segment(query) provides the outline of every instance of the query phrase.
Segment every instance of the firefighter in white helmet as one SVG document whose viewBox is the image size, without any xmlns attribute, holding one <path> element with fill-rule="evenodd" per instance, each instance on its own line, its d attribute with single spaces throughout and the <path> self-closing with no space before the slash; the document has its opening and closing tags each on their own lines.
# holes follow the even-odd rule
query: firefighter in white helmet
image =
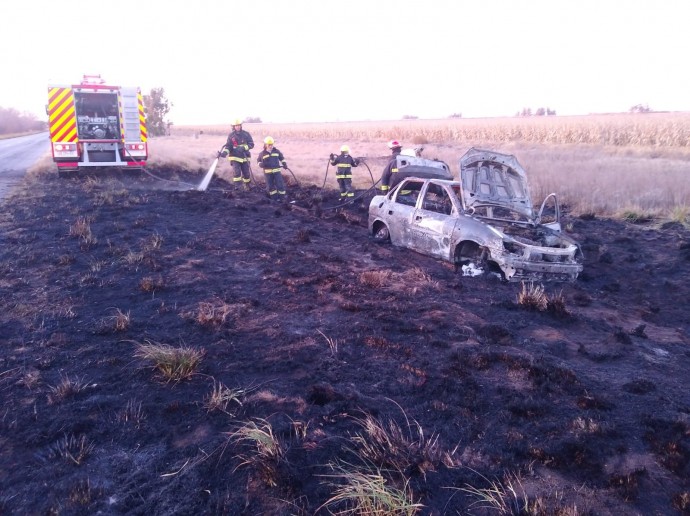
<svg viewBox="0 0 690 516">
<path fill-rule="evenodd" d="M 398 173 L 397 162 L 397 156 L 401 154 L 402 146 L 397 140 L 392 140 L 388 143 L 388 147 L 391 151 L 392 155 L 390 160 L 382 172 L 380 189 L 382 194 L 387 194 L 390 189 L 398 182 L 396 175 Z"/>
<path fill-rule="evenodd" d="M 286 189 L 281 169 L 288 169 L 287 164 L 281 151 L 274 146 L 274 138 L 268 135 L 264 140 L 264 146 L 257 159 L 259 167 L 263 169 L 265 175 L 267 190 L 270 198 L 274 200 L 286 201 Z"/>
<path fill-rule="evenodd" d="M 251 179 L 249 161 L 251 156 L 250 151 L 254 147 L 254 143 L 250 134 L 242 128 L 242 120 L 236 118 L 232 124 L 232 130 L 228 136 L 226 143 L 221 152 L 221 157 L 227 157 L 233 168 L 233 183 L 237 189 L 243 184 L 244 189 L 248 190 Z"/>
<path fill-rule="evenodd" d="M 350 155 L 350 149 L 348 145 L 342 145 L 340 149 L 340 154 L 336 155 L 332 153 L 330 155 L 330 164 L 336 167 L 336 177 L 340 190 L 340 195 L 341 199 L 351 198 L 354 197 L 354 191 L 352 185 L 352 168 L 358 166 L 358 161 Z"/>
</svg>

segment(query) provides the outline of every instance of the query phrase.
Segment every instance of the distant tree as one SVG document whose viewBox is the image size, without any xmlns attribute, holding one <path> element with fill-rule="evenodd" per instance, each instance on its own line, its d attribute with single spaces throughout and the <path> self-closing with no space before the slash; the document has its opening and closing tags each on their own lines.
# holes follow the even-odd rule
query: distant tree
<svg viewBox="0 0 690 516">
<path fill-rule="evenodd" d="M 412 115 L 403 115 L 402 119 L 405 120 L 411 120 L 418 119 L 418 116 Z"/>
<path fill-rule="evenodd" d="M 144 103 L 146 110 L 148 134 L 152 136 L 161 136 L 167 134 L 172 122 L 164 119 L 173 105 L 165 96 L 164 88 L 152 88 L 149 94 L 144 96 Z"/>
<path fill-rule="evenodd" d="M 42 131 L 46 130 L 46 122 L 38 120 L 35 115 L 28 113 L 21 113 L 13 108 L 4 108 L 0 107 L 0 134 L 13 134 L 34 131 Z"/>
<path fill-rule="evenodd" d="M 652 111 L 649 107 L 648 105 L 637 104 L 637 105 L 632 106 L 629 111 L 632 113 L 648 113 Z"/>
<path fill-rule="evenodd" d="M 250 116 L 251 117 L 246 117 L 244 120 L 245 123 L 262 123 L 262 121 L 260 117 L 256 117 Z"/>
<path fill-rule="evenodd" d="M 462 113 L 454 113 L 450 115 L 449 116 L 448 118 L 462 118 Z"/>
<path fill-rule="evenodd" d="M 556 111 L 551 109 L 547 107 L 545 108 L 541 107 L 536 109 L 533 113 L 531 108 L 524 108 L 520 111 L 515 114 L 516 117 L 545 116 L 549 116 L 556 115 Z"/>
</svg>

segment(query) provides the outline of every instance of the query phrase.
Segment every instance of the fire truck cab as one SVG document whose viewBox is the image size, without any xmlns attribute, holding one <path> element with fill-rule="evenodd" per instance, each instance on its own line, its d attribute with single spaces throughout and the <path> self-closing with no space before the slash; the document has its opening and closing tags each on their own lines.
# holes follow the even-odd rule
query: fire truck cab
<svg viewBox="0 0 690 516">
<path fill-rule="evenodd" d="M 124 87 L 107 85 L 100 75 L 85 75 L 80 84 L 64 86 L 49 85 L 47 110 L 53 160 L 57 165 L 59 172 L 75 171 L 85 167 L 126 167 L 142 169 L 145 165 L 148 156 L 146 120 L 144 112 L 143 97 L 139 87 Z"/>
</svg>

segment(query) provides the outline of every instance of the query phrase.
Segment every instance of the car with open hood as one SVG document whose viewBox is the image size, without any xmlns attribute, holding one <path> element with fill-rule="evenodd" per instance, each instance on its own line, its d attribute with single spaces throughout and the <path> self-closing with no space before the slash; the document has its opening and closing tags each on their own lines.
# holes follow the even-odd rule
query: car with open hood
<svg viewBox="0 0 690 516">
<path fill-rule="evenodd" d="M 375 240 L 403 247 L 453 263 L 457 267 L 466 266 L 479 271 L 499 273 L 506 281 L 574 281 L 582 270 L 582 254 L 577 242 L 562 232 L 560 207 L 555 193 L 549 194 L 536 211 L 531 199 L 525 171 L 514 156 L 493 151 L 472 148 L 459 161 L 459 180 L 453 178 L 445 163 L 419 158 L 398 158 L 409 163 L 398 163 L 397 184 L 385 195 L 377 195 L 370 201 L 368 223 L 369 231 Z"/>
</svg>

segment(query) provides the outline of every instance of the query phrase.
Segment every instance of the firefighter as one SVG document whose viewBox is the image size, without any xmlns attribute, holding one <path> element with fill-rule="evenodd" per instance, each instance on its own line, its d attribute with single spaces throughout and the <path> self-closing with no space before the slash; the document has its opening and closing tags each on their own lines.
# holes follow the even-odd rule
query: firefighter
<svg viewBox="0 0 690 516">
<path fill-rule="evenodd" d="M 257 160 L 265 175 L 267 190 L 270 198 L 273 200 L 286 201 L 286 188 L 281 169 L 288 169 L 287 164 L 281 151 L 274 147 L 274 138 L 268 135 L 264 140 L 263 150 L 259 154 Z"/>
<path fill-rule="evenodd" d="M 390 160 L 382 172 L 380 189 L 382 194 L 387 194 L 391 188 L 397 184 L 398 180 L 396 176 L 398 172 L 397 163 L 397 156 L 401 154 L 402 146 L 397 140 L 393 140 L 388 143 L 388 146 L 392 153 Z"/>
<path fill-rule="evenodd" d="M 221 152 L 221 157 L 227 157 L 233 168 L 233 183 L 236 189 L 240 189 L 240 182 L 245 190 L 248 190 L 251 179 L 250 172 L 250 150 L 254 147 L 254 143 L 250 134 L 246 131 L 242 129 L 242 121 L 239 119 L 234 119 L 232 126 L 232 130 L 228 136 L 226 143 Z"/>
<path fill-rule="evenodd" d="M 354 191 L 352 185 L 352 167 L 358 167 L 358 161 L 349 154 L 350 150 L 348 145 L 342 145 L 340 149 L 340 155 L 330 154 L 330 164 L 336 167 L 336 177 L 340 190 L 340 195 L 341 199 L 350 198 L 354 197 Z"/>
</svg>

